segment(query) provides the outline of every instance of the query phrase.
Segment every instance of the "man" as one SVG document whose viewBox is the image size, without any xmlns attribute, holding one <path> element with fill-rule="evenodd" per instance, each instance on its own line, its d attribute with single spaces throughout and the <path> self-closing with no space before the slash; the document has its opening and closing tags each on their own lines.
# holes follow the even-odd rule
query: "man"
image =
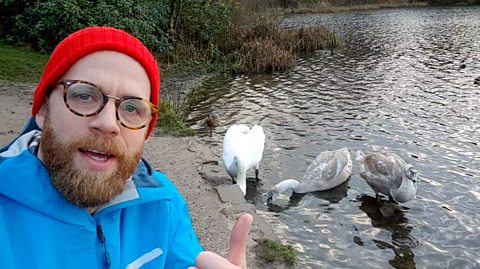
<svg viewBox="0 0 480 269">
<path fill-rule="evenodd" d="M 252 220 L 250 215 L 242 214 L 232 232 L 229 260 L 210 252 L 203 252 L 194 232 L 185 202 L 172 183 L 161 173 L 152 169 L 142 157 L 144 142 L 154 128 L 159 98 L 159 70 L 154 57 L 140 41 L 124 31 L 109 27 L 89 27 L 71 34 L 56 47 L 47 64 L 34 94 L 32 117 L 20 135 L 0 151 L 0 254 L 1 268 L 210 268 L 246 268 L 245 255 L 245 243 Z"/>
</svg>

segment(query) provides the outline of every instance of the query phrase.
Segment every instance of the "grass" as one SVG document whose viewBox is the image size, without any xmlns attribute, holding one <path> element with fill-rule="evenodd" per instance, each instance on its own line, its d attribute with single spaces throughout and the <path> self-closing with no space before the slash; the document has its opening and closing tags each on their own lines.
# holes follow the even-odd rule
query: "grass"
<svg viewBox="0 0 480 269">
<path fill-rule="evenodd" d="M 6 80 L 16 82 L 21 82 L 36 83 L 40 78 L 44 67 L 48 60 L 49 55 L 41 54 L 28 48 L 16 47 L 3 44 L 0 44 L 0 80 Z"/>
<path fill-rule="evenodd" d="M 285 245 L 279 242 L 267 239 L 258 244 L 255 248 L 256 254 L 268 263 L 273 263 L 277 262 L 288 266 L 292 268 L 296 265 L 297 261 L 295 250 L 291 245 Z"/>
<path fill-rule="evenodd" d="M 193 136 L 194 132 L 191 128 L 187 127 L 182 115 L 183 109 L 176 106 L 175 103 L 168 100 L 161 100 L 159 107 L 158 117 L 155 128 L 154 135 L 161 136 L 167 135 L 170 136 Z"/>
<path fill-rule="evenodd" d="M 295 65 L 295 61 L 299 56 L 319 50 L 336 48 L 342 46 L 343 42 L 337 34 L 322 26 L 314 27 L 282 28 L 274 21 L 263 20 L 248 28 L 239 31 L 236 36 L 242 37 L 236 43 L 242 45 L 236 54 L 237 58 L 233 67 L 235 72 L 244 73 L 250 73 L 283 71 L 287 71 Z"/>
<path fill-rule="evenodd" d="M 330 49 L 341 47 L 343 43 L 339 36 L 335 33 L 322 26 L 300 27 L 287 28 L 279 26 L 279 22 L 289 9 L 282 9 L 273 6 L 265 1 L 244 0 L 240 2 L 241 7 L 232 19 L 234 26 L 228 37 L 221 40 L 218 44 L 218 50 L 224 54 L 224 58 L 229 61 L 231 70 L 235 73 L 260 73 L 283 72 L 291 69 L 296 63 L 296 59 L 307 54 L 317 50 Z"/>
</svg>

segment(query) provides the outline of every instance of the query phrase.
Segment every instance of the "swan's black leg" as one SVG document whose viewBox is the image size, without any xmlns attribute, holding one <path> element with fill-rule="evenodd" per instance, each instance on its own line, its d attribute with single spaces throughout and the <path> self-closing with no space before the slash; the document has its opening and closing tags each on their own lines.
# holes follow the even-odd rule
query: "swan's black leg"
<svg viewBox="0 0 480 269">
<path fill-rule="evenodd" d="M 232 178 L 232 183 L 235 184 L 236 184 L 236 179 L 235 181 L 234 177 L 230 177 Z"/>
<path fill-rule="evenodd" d="M 270 194 L 267 198 L 267 205 L 271 205 L 272 203 L 273 198 L 272 197 Z"/>
<path fill-rule="evenodd" d="M 259 180 L 258 173 L 259 175 L 259 170 L 257 169 L 255 169 L 255 178 L 257 183 L 258 183 L 260 179 Z"/>
</svg>

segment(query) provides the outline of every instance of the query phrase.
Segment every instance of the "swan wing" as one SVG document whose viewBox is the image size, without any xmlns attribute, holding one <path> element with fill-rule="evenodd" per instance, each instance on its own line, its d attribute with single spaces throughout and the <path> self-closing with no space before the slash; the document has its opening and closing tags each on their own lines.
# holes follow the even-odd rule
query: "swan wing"
<svg viewBox="0 0 480 269">
<path fill-rule="evenodd" d="M 389 160 L 389 165 L 385 168 L 388 169 L 388 170 L 392 183 L 395 188 L 400 188 L 403 181 L 408 177 L 406 173 L 411 166 L 405 162 L 405 160 L 396 154 L 385 150 L 380 151 L 380 152 L 385 158 Z"/>
<path fill-rule="evenodd" d="M 363 157 L 362 165 L 359 165 L 360 170 L 360 174 L 375 191 L 384 193 L 386 195 L 391 195 L 391 190 L 397 189 L 401 186 L 406 163 L 397 155 L 386 150 L 382 150 Z"/>
<path fill-rule="evenodd" d="M 242 160 L 242 166 L 248 170 L 254 167 L 258 167 L 263 155 L 265 140 L 265 135 L 261 126 L 255 125 L 250 129 L 247 125 L 241 124 L 233 125 L 226 132 L 223 143 L 223 153 L 222 157 L 225 167 L 231 176 L 236 176 L 238 173 L 238 161 Z"/>
<path fill-rule="evenodd" d="M 316 157 L 310 164 L 307 169 L 301 181 L 311 181 L 309 180 L 317 181 L 323 170 L 329 161 L 333 158 L 335 152 L 331 151 L 325 151 L 320 153 L 316 156 Z"/>
<path fill-rule="evenodd" d="M 265 135 L 261 126 L 255 125 L 247 134 L 245 139 L 245 143 L 242 148 L 245 156 L 248 156 L 248 161 L 247 159 L 249 169 L 255 166 L 258 166 L 261 161 L 263 157 L 264 146 L 265 142 Z"/>
<path fill-rule="evenodd" d="M 365 160 L 365 167 L 368 172 L 375 175 L 382 176 L 387 176 L 391 174 L 392 170 L 394 167 L 395 163 L 389 156 L 382 153 L 374 153 L 366 156 L 364 162 Z"/>
<path fill-rule="evenodd" d="M 231 176 L 235 177 L 237 174 L 237 166 L 235 160 L 241 154 L 242 146 L 245 142 L 246 138 L 246 134 L 249 130 L 249 126 L 242 124 L 237 125 L 232 125 L 227 131 L 224 138 L 223 145 L 223 149 L 222 158 L 225 168 L 229 174 Z"/>
<path fill-rule="evenodd" d="M 351 174 L 352 163 L 349 151 L 345 147 L 336 151 L 328 151 L 320 153 L 314 161 L 310 165 L 302 180 L 302 185 L 310 185 L 310 188 L 317 190 L 327 190 L 335 187 L 346 181 Z"/>
<path fill-rule="evenodd" d="M 402 178 L 405 174 L 408 169 L 412 165 L 407 164 L 404 159 L 403 159 L 399 156 L 397 154 L 385 151 L 382 153 L 386 156 L 391 160 L 392 164 L 391 173 L 393 178 Z"/>
</svg>

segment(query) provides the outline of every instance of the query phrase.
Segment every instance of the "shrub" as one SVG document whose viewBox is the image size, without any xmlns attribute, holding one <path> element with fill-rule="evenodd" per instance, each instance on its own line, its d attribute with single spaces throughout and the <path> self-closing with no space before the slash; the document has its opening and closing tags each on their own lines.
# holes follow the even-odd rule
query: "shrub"
<svg viewBox="0 0 480 269">
<path fill-rule="evenodd" d="M 186 0 L 188 1 L 183 1 L 182 10 L 179 14 L 179 19 L 178 29 L 176 29 L 183 40 L 193 42 L 201 48 L 205 48 L 216 41 L 222 43 L 222 39 L 226 38 L 233 28 L 232 17 L 238 8 L 238 6 L 234 0 L 208 0 L 204 1 L 192 0 Z"/>
<path fill-rule="evenodd" d="M 239 72 L 262 72 L 285 71 L 292 67 L 295 59 L 295 55 L 291 51 L 282 49 L 271 39 L 259 39 L 246 42 L 239 52 L 239 58 L 234 71 Z"/>
<path fill-rule="evenodd" d="M 323 49 L 332 49 L 342 45 L 342 41 L 338 35 L 324 27 L 315 27 L 283 28 L 279 27 L 275 20 L 261 20 L 253 25 L 244 28 L 240 28 L 234 35 L 233 42 L 224 44 L 224 47 L 229 49 L 225 52 L 233 54 L 234 71 L 242 73 L 247 72 L 262 72 L 285 71 L 292 67 L 297 56 L 300 55 Z"/>
<path fill-rule="evenodd" d="M 152 50 L 157 52 L 170 50 L 172 47 L 165 32 L 168 27 L 168 19 L 170 15 L 170 8 L 166 1 L 144 0 L 139 1 L 131 0 L 102 0 L 93 2 L 89 0 L 44 0 L 40 1 L 18 1 L 23 4 L 12 4 L 14 0 L 5 6 L 16 14 L 2 14 L 14 29 L 9 31 L 3 27 L 1 33 L 8 39 L 29 44 L 34 48 L 43 52 L 50 52 L 58 42 L 71 33 L 86 26 L 97 25 L 104 25 L 113 26 L 130 32 L 141 40 Z"/>
</svg>

